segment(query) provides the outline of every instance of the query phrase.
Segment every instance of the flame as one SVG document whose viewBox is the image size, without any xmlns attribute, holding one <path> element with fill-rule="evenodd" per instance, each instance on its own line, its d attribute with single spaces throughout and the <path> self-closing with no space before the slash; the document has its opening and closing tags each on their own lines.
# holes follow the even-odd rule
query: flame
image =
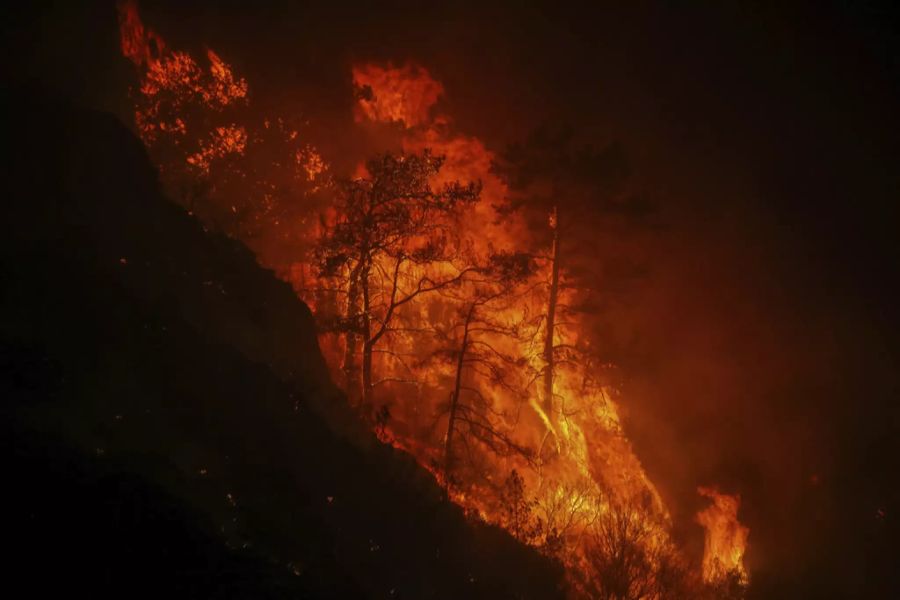
<svg viewBox="0 0 900 600">
<path fill-rule="evenodd" d="M 429 121 L 431 109 L 444 92 L 443 86 L 431 77 L 426 69 L 408 62 L 404 67 L 395 68 L 389 65 L 385 67 L 375 64 L 358 65 L 352 68 L 353 82 L 357 90 L 358 104 L 357 121 L 368 119 L 374 121 L 401 123 L 407 127 L 413 127 Z"/>
<path fill-rule="evenodd" d="M 133 0 L 124 0 L 118 3 L 118 14 L 120 30 L 120 39 L 122 54 L 139 67 L 146 67 L 156 62 L 165 49 L 165 45 L 161 37 L 149 28 L 145 28 L 139 16 L 137 2 Z"/>
<path fill-rule="evenodd" d="M 705 528 L 705 550 L 703 560 L 703 576 L 706 581 L 714 582 L 730 575 L 736 575 L 740 582 L 745 583 L 748 579 L 748 573 L 743 562 L 750 530 L 739 522 L 738 517 L 741 501 L 740 496 L 724 494 L 714 488 L 698 487 L 698 494 L 711 500 L 712 504 L 698 513 L 695 520 Z"/>
<path fill-rule="evenodd" d="M 160 134 L 170 134 L 183 140 L 188 132 L 185 116 L 192 105 L 201 105 L 215 111 L 246 101 L 248 86 L 245 80 L 234 76 L 230 67 L 212 49 L 205 52 L 209 67 L 205 70 L 186 52 L 169 50 L 160 35 L 143 25 L 134 0 L 126 0 L 118 4 L 121 48 L 123 55 L 130 59 L 142 72 L 139 97 L 135 111 L 135 122 L 142 139 L 149 144 L 154 143 Z M 245 145 L 238 140 L 238 125 L 232 123 L 215 129 L 209 139 L 201 140 L 203 148 L 187 161 L 203 170 L 209 170 L 204 157 L 223 156 L 233 152 L 242 152 Z M 211 148 L 218 143 L 220 148 Z"/>
</svg>

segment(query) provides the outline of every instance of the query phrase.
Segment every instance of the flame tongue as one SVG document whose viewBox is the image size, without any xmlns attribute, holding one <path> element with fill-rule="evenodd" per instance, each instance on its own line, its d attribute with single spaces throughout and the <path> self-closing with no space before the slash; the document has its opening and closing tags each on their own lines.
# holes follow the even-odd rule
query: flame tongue
<svg viewBox="0 0 900 600">
<path fill-rule="evenodd" d="M 118 13 L 120 33 L 120 39 L 122 54 L 137 66 L 142 67 L 150 66 L 156 62 L 165 49 L 165 45 L 161 37 L 150 29 L 145 27 L 139 16 L 137 2 L 133 0 L 121 0 L 118 5 Z"/>
<path fill-rule="evenodd" d="M 741 501 L 740 496 L 724 494 L 713 488 L 701 487 L 697 491 L 702 496 L 713 501 L 709 506 L 697 514 L 696 521 L 705 528 L 705 549 L 703 561 L 703 576 L 706 581 L 713 582 L 729 577 L 735 577 L 742 583 L 747 581 L 748 575 L 743 562 L 750 530 L 739 522 L 738 515 Z"/>
</svg>

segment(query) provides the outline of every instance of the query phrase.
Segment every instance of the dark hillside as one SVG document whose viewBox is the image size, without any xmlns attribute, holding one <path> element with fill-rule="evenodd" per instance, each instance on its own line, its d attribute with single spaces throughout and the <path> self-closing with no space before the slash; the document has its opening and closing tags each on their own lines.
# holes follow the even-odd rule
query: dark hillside
<svg viewBox="0 0 900 600">
<path fill-rule="evenodd" d="M 372 442 L 341 407 L 342 399 L 328 380 L 309 310 L 241 245 L 204 231 L 196 221 L 160 196 L 155 175 L 138 140 L 110 116 L 71 108 L 35 93 L 6 100 L 15 121 L 4 126 L 12 154 L 8 153 L 0 263 L 3 285 L 0 319 L 0 387 L 3 397 L 5 491 L 3 501 L 13 581 L 39 597 L 60 592 L 87 592 L 91 597 L 280 598 L 545 598 L 558 596 L 559 570 L 494 527 L 471 525 L 409 457 Z"/>
</svg>

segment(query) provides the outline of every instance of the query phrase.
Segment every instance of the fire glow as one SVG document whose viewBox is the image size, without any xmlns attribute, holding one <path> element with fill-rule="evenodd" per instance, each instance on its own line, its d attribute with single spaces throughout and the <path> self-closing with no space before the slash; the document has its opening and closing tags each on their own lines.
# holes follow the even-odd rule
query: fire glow
<svg viewBox="0 0 900 600">
<path fill-rule="evenodd" d="M 620 417 L 620 394 L 603 374 L 608 367 L 592 356 L 590 336 L 576 309 L 585 299 L 566 257 L 566 227 L 574 218 L 554 202 L 544 208 L 539 229 L 510 201 L 522 193 L 496 165 L 510 160 L 491 151 L 479 138 L 456 131 L 452 117 L 438 111 L 445 87 L 420 65 L 360 63 L 352 67 L 356 124 L 390 127 L 401 135 L 402 153 L 381 155 L 360 166 L 354 178 L 340 177 L 288 115 L 250 115 L 248 83 L 211 49 L 200 63 L 187 53 L 170 49 L 160 36 L 143 25 L 133 1 L 119 4 L 122 52 L 137 68 L 141 83 L 133 90 L 135 127 L 159 167 L 166 190 L 208 226 L 223 230 L 256 251 L 259 261 L 290 282 L 315 313 L 321 325 L 321 344 L 335 379 L 343 385 L 349 400 L 383 441 L 412 454 L 472 516 L 496 524 L 565 565 L 572 597 L 669 598 L 681 581 L 696 579 L 672 538 L 670 514 L 627 439 Z M 701 578 L 712 585 L 736 573 L 742 584 L 749 580 L 743 561 L 749 531 L 738 522 L 739 498 L 700 488 L 713 505 L 696 515 L 707 536 Z M 625 570 L 617 560 L 629 552 L 633 559 Z"/>
</svg>

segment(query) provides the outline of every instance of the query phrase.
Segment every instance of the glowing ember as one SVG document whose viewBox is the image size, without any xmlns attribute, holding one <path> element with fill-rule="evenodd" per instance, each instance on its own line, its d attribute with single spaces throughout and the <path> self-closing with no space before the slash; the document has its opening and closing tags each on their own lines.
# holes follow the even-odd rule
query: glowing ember
<svg viewBox="0 0 900 600">
<path fill-rule="evenodd" d="M 330 184 L 330 166 L 313 143 L 300 134 L 305 119 L 271 115 L 258 116 L 249 112 L 249 86 L 215 50 L 207 49 L 201 62 L 188 53 L 168 47 L 160 36 L 142 24 L 134 1 L 118 4 L 122 53 L 134 63 L 140 80 L 133 90 L 135 128 L 158 166 L 167 193 L 206 223 L 245 241 L 269 267 L 289 272 L 294 261 L 284 264 L 283 246 L 298 247 L 298 239 L 315 227 L 311 217 L 312 197 Z M 294 227 L 290 231 L 284 227 L 288 222 Z"/>
<path fill-rule="evenodd" d="M 246 148 L 247 140 L 247 134 L 243 127 L 233 125 L 217 127 L 212 133 L 209 140 L 202 142 L 201 150 L 187 158 L 187 162 L 208 175 L 211 163 L 215 160 L 222 158 L 229 154 L 243 154 Z"/>
</svg>

